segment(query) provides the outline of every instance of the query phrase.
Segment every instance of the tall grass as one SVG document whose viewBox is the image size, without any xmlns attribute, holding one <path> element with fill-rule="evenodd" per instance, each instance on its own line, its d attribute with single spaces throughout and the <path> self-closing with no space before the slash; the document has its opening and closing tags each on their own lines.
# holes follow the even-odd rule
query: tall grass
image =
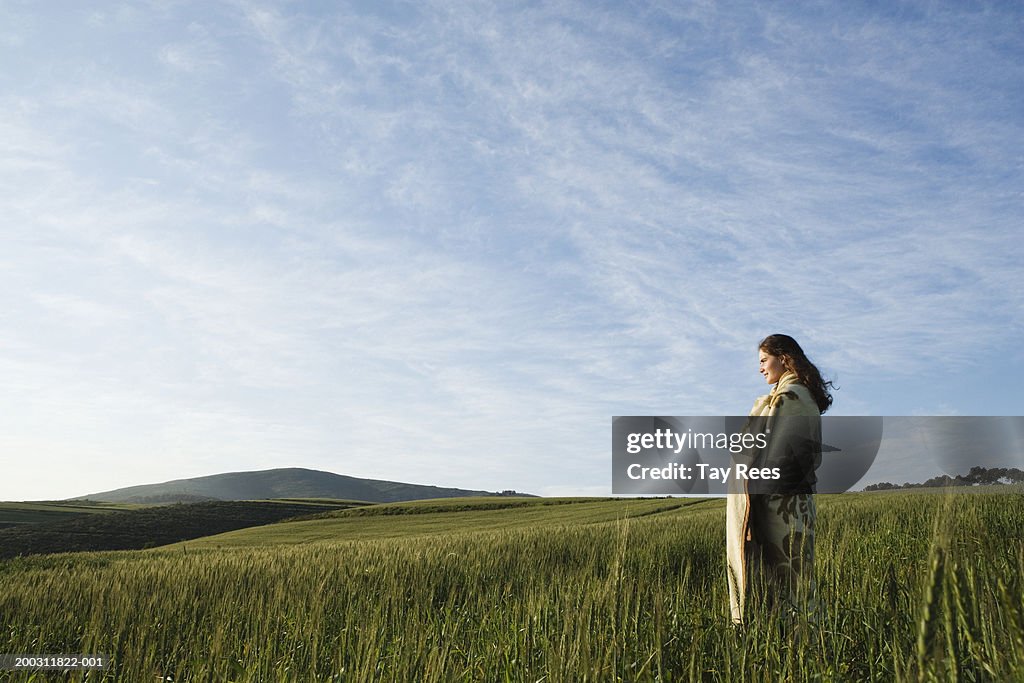
<svg viewBox="0 0 1024 683">
<path fill-rule="evenodd" d="M 481 532 L 455 525 L 446 536 L 319 543 L 295 546 L 182 549 L 40 557 L 0 562 L 0 651 L 46 654 L 95 651 L 113 656 L 110 670 L 72 675 L 71 680 L 164 681 L 280 681 L 419 680 L 547 681 L 806 680 L 1024 680 L 1024 506 L 1020 496 L 890 494 L 824 497 L 819 502 L 817 570 L 820 611 L 809 620 L 773 613 L 754 594 L 748 626 L 738 630 L 729 626 L 723 552 L 723 509 L 699 507 L 582 526 L 515 528 Z M 28 673 L 7 674 L 13 680 L 29 680 Z"/>
</svg>

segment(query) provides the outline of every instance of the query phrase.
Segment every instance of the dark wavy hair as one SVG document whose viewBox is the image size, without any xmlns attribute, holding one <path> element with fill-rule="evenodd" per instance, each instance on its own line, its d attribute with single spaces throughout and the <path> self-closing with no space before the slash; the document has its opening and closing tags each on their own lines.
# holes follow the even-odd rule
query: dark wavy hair
<svg viewBox="0 0 1024 683">
<path fill-rule="evenodd" d="M 785 367 L 796 374 L 800 383 L 804 385 L 810 392 L 818 407 L 821 414 L 825 413 L 834 401 L 830 391 L 838 388 L 829 380 L 824 380 L 819 370 L 808 358 L 800 346 L 792 337 L 782 334 L 772 334 L 763 339 L 759 344 L 758 349 L 781 359 Z"/>
</svg>

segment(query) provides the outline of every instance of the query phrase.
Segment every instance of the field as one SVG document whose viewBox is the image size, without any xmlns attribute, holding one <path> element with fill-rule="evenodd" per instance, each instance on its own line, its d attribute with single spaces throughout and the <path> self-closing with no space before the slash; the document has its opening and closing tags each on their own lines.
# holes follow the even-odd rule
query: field
<svg viewBox="0 0 1024 683">
<path fill-rule="evenodd" d="M 0 529 L 21 526 L 19 525 L 62 521 L 66 521 L 96 514 L 103 514 L 134 509 L 141 506 L 126 504 L 75 501 L 56 501 L 50 502 L 42 501 L 29 503 L 18 503 L 0 502 Z"/>
<path fill-rule="evenodd" d="M 873 680 L 1024 680 L 1024 495 L 900 493 L 819 496 L 817 575 L 821 607 L 813 622 L 770 612 L 756 598 L 748 627 L 737 631 L 728 624 L 723 551 L 724 513 L 722 500 L 487 499 L 370 506 L 143 551 L 51 555 L 0 561 L 0 653 L 108 653 L 114 664 L 104 672 L 70 675 L 70 680 L 165 681 L 221 681 L 478 680 L 482 681 Z M 50 680 L 41 674 L 0 672 L 2 680 Z"/>
<path fill-rule="evenodd" d="M 208 501 L 196 503 L 145 506 L 117 504 L 33 503 L 0 503 L 0 518 L 19 522 L 0 529 L 0 560 L 24 555 L 70 551 L 136 550 L 248 527 L 267 525 L 286 519 L 364 504 L 351 501 L 325 500 L 280 499 L 253 501 Z"/>
</svg>

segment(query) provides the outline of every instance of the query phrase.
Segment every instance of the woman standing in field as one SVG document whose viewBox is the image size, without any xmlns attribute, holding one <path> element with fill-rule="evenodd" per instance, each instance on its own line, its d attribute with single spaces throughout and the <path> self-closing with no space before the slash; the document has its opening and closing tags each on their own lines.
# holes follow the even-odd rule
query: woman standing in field
<svg viewBox="0 0 1024 683">
<path fill-rule="evenodd" d="M 759 370 L 773 390 L 756 400 L 750 414 L 747 429 L 768 432 L 767 447 L 749 454 L 755 467 L 779 468 L 779 479 L 761 482 L 732 480 L 727 502 L 727 561 L 732 623 L 743 624 L 747 586 L 754 577 L 765 589 L 765 598 L 779 602 L 792 613 L 815 612 L 814 553 L 814 530 L 816 511 L 813 494 L 816 481 L 814 470 L 821 461 L 821 416 L 831 405 L 832 381 L 826 381 L 795 340 L 787 335 L 773 334 L 761 341 L 758 347 Z"/>
</svg>

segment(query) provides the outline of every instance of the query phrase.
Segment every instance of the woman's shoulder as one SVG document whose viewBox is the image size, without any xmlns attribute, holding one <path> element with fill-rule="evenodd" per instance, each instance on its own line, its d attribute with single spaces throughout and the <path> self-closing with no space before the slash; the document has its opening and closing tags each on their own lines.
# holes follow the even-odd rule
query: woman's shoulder
<svg viewBox="0 0 1024 683">
<path fill-rule="evenodd" d="M 802 384 L 794 382 L 786 386 L 783 391 L 778 394 L 774 402 L 775 414 L 804 415 L 820 415 L 817 405 L 809 389 Z"/>
<path fill-rule="evenodd" d="M 772 394 L 766 394 L 758 397 L 755 401 L 753 406 L 748 414 L 752 416 L 767 415 L 771 404 Z"/>
</svg>

